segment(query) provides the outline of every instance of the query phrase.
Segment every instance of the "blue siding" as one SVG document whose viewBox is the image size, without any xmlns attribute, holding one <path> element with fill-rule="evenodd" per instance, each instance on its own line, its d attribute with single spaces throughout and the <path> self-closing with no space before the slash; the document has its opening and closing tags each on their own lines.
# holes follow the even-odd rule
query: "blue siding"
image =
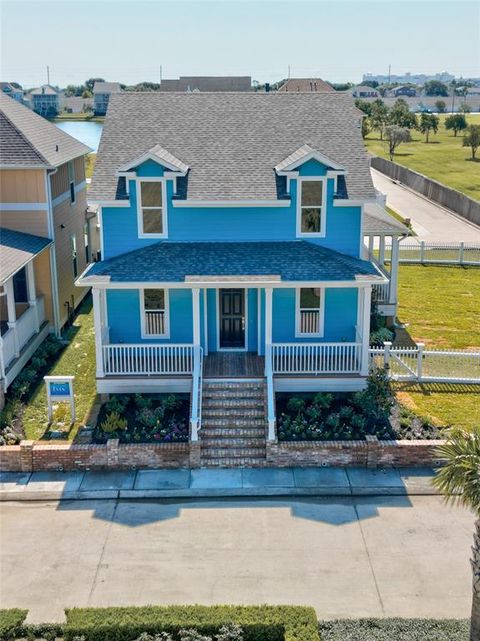
<svg viewBox="0 0 480 641">
<path fill-rule="evenodd" d="M 190 289 L 171 289 L 169 295 L 169 305 L 170 339 L 142 339 L 141 334 L 139 290 L 123 290 L 113 289 L 107 291 L 107 306 L 108 322 L 110 329 L 110 342 L 115 343 L 137 343 L 141 342 L 166 343 L 192 343 L 193 339 L 192 310 L 192 295 Z"/>
<path fill-rule="evenodd" d="M 172 206 L 173 185 L 170 179 L 167 183 L 167 193 L 168 241 L 211 241 L 218 240 L 229 241 L 292 240 L 296 238 L 296 203 L 297 185 L 295 180 L 291 180 L 291 205 L 287 207 L 195 208 L 176 208 Z M 104 249 L 104 259 L 155 243 L 160 240 L 138 238 L 136 181 L 130 181 L 130 208 L 103 207 L 102 214 Z M 360 207 L 333 207 L 334 180 L 329 178 L 327 188 L 327 229 L 325 238 L 312 238 L 311 241 L 347 254 L 358 256 L 360 244 Z M 163 176 L 163 169 L 151 160 L 138 167 L 138 176 Z M 310 161 L 301 168 L 301 175 L 325 175 L 325 167 L 315 161 Z"/>
<path fill-rule="evenodd" d="M 313 337 L 299 338 L 295 337 L 295 289 L 273 289 L 273 309 L 272 338 L 273 342 L 320 342 L 355 341 L 355 326 L 357 322 L 357 288 L 329 288 L 325 290 L 325 311 L 324 334 L 323 338 Z"/>
</svg>

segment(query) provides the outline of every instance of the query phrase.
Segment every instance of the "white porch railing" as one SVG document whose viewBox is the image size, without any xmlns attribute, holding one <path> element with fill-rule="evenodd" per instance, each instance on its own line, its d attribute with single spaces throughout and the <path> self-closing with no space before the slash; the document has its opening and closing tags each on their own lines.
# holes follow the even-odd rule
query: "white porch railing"
<svg viewBox="0 0 480 641">
<path fill-rule="evenodd" d="M 6 369 L 32 337 L 38 332 L 45 319 L 45 314 L 44 297 L 41 296 L 36 299 L 35 304 L 27 308 L 21 316 L 16 320 L 15 327 L 10 328 L 1 338 L 0 343 L 0 347 L 2 351 L 2 358 L 3 368 Z"/>
<path fill-rule="evenodd" d="M 203 365 L 203 348 L 199 346 L 194 348 L 194 365 L 192 387 L 191 416 L 190 420 L 191 426 L 191 441 L 198 441 L 198 430 L 201 429 L 202 411 Z"/>
<path fill-rule="evenodd" d="M 311 374 L 315 375 L 332 374 L 359 374 L 361 367 L 362 343 L 353 343 L 278 343 L 272 345 L 272 368 L 273 374 Z"/>
<path fill-rule="evenodd" d="M 187 375 L 192 374 L 194 362 L 193 344 L 170 344 L 166 345 L 152 344 L 110 344 L 102 346 L 104 371 L 105 375 Z"/>
<path fill-rule="evenodd" d="M 390 296 L 390 283 L 383 284 L 373 284 L 373 292 L 375 299 L 378 303 L 388 303 Z"/>
<path fill-rule="evenodd" d="M 372 365 L 388 365 L 390 377 L 394 380 L 401 381 L 471 384 L 480 384 L 480 352 L 452 350 L 426 349 L 422 343 L 407 347 L 392 347 L 391 343 L 386 342 L 383 347 L 370 348 L 369 352 Z"/>
</svg>

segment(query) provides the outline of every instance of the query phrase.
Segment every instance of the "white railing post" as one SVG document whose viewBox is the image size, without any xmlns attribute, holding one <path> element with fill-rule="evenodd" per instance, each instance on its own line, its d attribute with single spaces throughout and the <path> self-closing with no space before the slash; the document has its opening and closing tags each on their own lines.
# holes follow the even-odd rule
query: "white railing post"
<svg viewBox="0 0 480 641">
<path fill-rule="evenodd" d="M 462 241 L 459 246 L 459 264 L 462 265 L 463 265 L 464 261 L 464 242 Z"/>
<path fill-rule="evenodd" d="M 28 299 L 29 307 L 34 308 L 35 328 L 35 332 L 38 333 L 41 325 L 38 307 L 37 302 L 35 282 L 34 268 L 33 261 L 30 261 L 26 267 L 27 283 Z"/>
<path fill-rule="evenodd" d="M 390 361 L 390 351 L 392 346 L 392 342 L 390 341 L 385 341 L 384 344 L 384 365 L 385 367 L 389 367 Z"/>
<path fill-rule="evenodd" d="M 399 259 L 399 254 L 400 242 L 399 238 L 392 238 L 390 270 L 388 299 L 389 304 L 395 304 L 397 300 L 398 279 Z"/>
<path fill-rule="evenodd" d="M 13 337 L 14 355 L 17 359 L 20 354 L 20 349 L 17 326 L 17 322 L 15 300 L 13 282 L 13 278 L 10 278 L 5 284 L 5 289 L 7 301 L 8 326 L 11 331 L 12 329 Z"/>
<path fill-rule="evenodd" d="M 386 236 L 382 235 L 379 238 L 379 262 L 382 267 L 384 267 L 385 263 L 385 237 Z"/>
<path fill-rule="evenodd" d="M 425 344 L 423 343 L 417 343 L 417 350 L 418 348 L 417 357 L 417 381 L 421 381 L 422 377 L 423 355 Z"/>
<path fill-rule="evenodd" d="M 104 325 L 102 315 L 103 308 L 102 299 L 104 295 L 104 291 L 99 288 L 94 287 L 92 290 L 93 303 L 94 321 L 95 340 L 96 358 L 96 376 L 100 378 L 104 378 L 104 362 L 102 345 L 103 333 L 103 327 Z"/>
<path fill-rule="evenodd" d="M 421 241 L 420 246 L 420 262 L 423 263 L 424 263 L 425 259 L 425 241 Z"/>
</svg>

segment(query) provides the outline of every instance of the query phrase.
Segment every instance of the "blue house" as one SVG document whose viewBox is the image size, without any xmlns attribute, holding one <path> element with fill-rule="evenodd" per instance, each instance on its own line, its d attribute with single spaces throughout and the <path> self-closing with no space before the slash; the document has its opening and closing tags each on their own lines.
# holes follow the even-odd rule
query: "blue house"
<svg viewBox="0 0 480 641">
<path fill-rule="evenodd" d="M 101 140 L 89 200 L 99 208 L 102 260 L 90 266 L 78 280 L 79 286 L 92 286 L 96 337 L 97 388 L 100 393 L 139 392 L 191 392 L 192 409 L 192 440 L 203 439 L 208 429 L 228 427 L 228 414 L 238 412 L 240 406 L 251 410 L 235 417 L 234 425 L 266 427 L 265 437 L 275 439 L 275 391 L 356 390 L 364 387 L 369 367 L 369 332 L 372 288 L 386 285 L 387 279 L 375 264 L 365 259 L 363 211 L 366 204 L 376 202 L 357 111 L 349 94 L 314 93 L 113 94 Z M 223 435 L 210 432 L 209 446 L 218 453 L 224 451 L 214 437 Z M 247 445 L 233 453 L 248 458 Z"/>
</svg>

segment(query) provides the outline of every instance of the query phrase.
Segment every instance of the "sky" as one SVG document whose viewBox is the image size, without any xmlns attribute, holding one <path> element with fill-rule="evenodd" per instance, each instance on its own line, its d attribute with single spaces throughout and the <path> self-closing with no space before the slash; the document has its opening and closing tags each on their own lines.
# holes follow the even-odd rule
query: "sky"
<svg viewBox="0 0 480 641">
<path fill-rule="evenodd" d="M 435 73 L 445 70 L 458 76 L 480 76 L 480 1 L 394 0 L 292 0 L 288 2 L 273 0 L 224 0 L 216 2 L 177 0 L 61 0 L 1 0 L 0 80 L 16 81 L 28 88 L 47 82 L 46 66 L 50 66 L 50 82 L 57 85 L 80 84 L 92 76 L 130 84 L 145 81 L 159 82 L 161 66 L 163 78 L 174 78 L 180 75 L 248 75 L 261 82 L 273 82 L 288 76 L 289 66 L 291 77 L 318 77 L 337 82 L 359 82 L 365 72 L 388 73 L 389 64 L 393 73 Z"/>
</svg>

